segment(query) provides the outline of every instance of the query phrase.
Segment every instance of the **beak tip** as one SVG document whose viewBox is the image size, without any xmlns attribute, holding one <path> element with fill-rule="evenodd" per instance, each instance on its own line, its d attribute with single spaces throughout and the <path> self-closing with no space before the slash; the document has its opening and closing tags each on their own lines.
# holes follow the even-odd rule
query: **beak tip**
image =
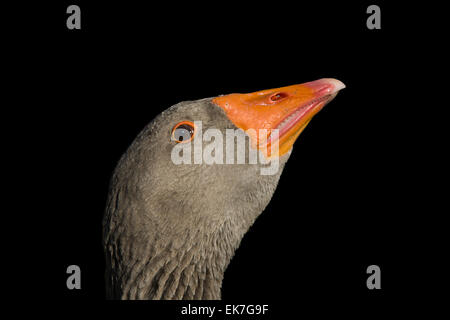
<svg viewBox="0 0 450 320">
<path fill-rule="evenodd" d="M 322 80 L 324 80 L 333 85 L 334 89 L 333 91 L 337 92 L 345 88 L 346 88 L 346 86 L 342 81 L 332 78 L 326 78 Z"/>
</svg>

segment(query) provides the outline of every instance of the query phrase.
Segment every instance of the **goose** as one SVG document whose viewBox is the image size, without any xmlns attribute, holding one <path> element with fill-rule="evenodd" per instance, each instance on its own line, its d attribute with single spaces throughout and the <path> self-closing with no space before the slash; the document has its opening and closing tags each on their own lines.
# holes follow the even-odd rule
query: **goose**
<svg viewBox="0 0 450 320">
<path fill-rule="evenodd" d="M 243 237 L 271 200 L 286 162 L 292 151 L 293 144 L 312 118 L 346 86 L 340 80 L 325 78 L 301 84 L 243 94 L 237 93 L 175 104 L 157 116 L 141 131 L 120 159 L 111 177 L 108 196 L 103 221 L 103 242 L 106 264 L 106 294 L 108 299 L 139 300 L 220 300 L 224 273 Z M 236 145 L 242 136 L 250 146 L 245 152 L 245 161 L 240 163 L 199 161 L 177 163 L 174 159 L 174 150 L 181 148 L 175 154 L 187 154 L 190 159 L 195 157 L 195 146 L 206 149 L 212 141 L 201 134 L 212 128 L 225 136 L 231 129 L 236 135 L 233 139 L 221 139 Z M 279 161 L 277 170 L 270 174 L 262 174 L 261 169 L 268 167 L 270 159 Z M 252 150 L 256 150 L 263 161 L 251 162 L 249 156 Z M 277 152 L 271 153 L 266 147 L 271 144 L 278 145 Z M 237 151 L 231 160 L 239 156 Z M 272 137 L 272 132 L 279 133 Z"/>
</svg>

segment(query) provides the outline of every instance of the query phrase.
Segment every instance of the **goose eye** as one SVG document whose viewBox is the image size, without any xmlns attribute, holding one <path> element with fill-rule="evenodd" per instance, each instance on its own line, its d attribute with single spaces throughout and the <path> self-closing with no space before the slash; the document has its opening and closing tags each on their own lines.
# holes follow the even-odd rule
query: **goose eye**
<svg viewBox="0 0 450 320">
<path fill-rule="evenodd" d="M 287 94 L 280 92 L 282 93 L 276 93 L 271 96 L 269 97 L 271 98 L 269 98 L 271 102 L 275 102 L 280 100 L 286 97 L 287 95 Z"/>
<path fill-rule="evenodd" d="M 177 142 L 179 143 L 183 143 L 191 141 L 193 139 L 195 132 L 195 127 L 193 123 L 189 121 L 184 121 L 175 125 L 172 131 L 172 140 Z"/>
</svg>

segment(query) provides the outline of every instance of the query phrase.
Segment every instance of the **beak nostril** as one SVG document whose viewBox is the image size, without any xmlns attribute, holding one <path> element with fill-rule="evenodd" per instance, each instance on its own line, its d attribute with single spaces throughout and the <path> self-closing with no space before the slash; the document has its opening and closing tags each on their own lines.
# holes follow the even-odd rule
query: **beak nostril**
<svg viewBox="0 0 450 320">
<path fill-rule="evenodd" d="M 271 102 L 275 102 L 280 100 L 288 96 L 286 95 L 288 94 L 281 92 L 277 92 L 279 93 L 276 93 L 270 96 L 270 98 L 269 98 Z"/>
</svg>

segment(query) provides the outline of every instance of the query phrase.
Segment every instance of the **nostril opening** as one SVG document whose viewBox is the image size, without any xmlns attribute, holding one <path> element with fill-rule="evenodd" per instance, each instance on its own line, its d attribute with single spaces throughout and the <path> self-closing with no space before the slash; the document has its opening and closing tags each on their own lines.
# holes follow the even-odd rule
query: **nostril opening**
<svg viewBox="0 0 450 320">
<path fill-rule="evenodd" d="M 281 92 L 277 93 L 276 93 L 271 96 L 270 96 L 269 100 L 273 102 L 278 101 L 288 96 L 286 95 L 288 94 Z"/>
</svg>

